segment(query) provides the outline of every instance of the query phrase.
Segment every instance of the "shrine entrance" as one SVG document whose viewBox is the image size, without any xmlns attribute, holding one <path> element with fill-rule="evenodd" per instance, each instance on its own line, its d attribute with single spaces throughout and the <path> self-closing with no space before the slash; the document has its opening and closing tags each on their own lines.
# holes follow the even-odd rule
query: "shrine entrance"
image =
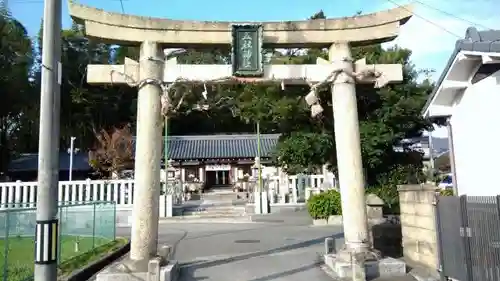
<svg viewBox="0 0 500 281">
<path fill-rule="evenodd" d="M 206 171 L 206 184 L 208 188 L 225 187 L 229 187 L 231 186 L 230 182 L 231 182 L 229 171 Z"/>
<path fill-rule="evenodd" d="M 365 185 L 362 165 L 356 92 L 355 83 L 367 83 L 379 87 L 403 80 L 402 64 L 367 64 L 365 59 L 353 60 L 351 47 L 392 41 L 398 35 L 400 27 L 410 19 L 413 13 L 411 6 L 404 6 L 372 14 L 335 19 L 254 23 L 210 22 L 160 19 L 117 14 L 69 2 L 70 15 L 78 22 L 84 24 L 87 36 L 98 38 L 111 42 L 140 45 L 140 61 L 126 59 L 124 65 L 89 65 L 87 71 L 87 82 L 93 84 L 127 84 L 138 89 L 137 130 L 135 162 L 135 185 L 137 189 L 133 204 L 133 220 L 130 259 L 135 262 L 152 260 L 157 248 L 160 162 L 162 124 L 160 115 L 169 116 L 179 110 L 184 99 L 190 92 L 180 92 L 174 86 L 185 84 L 202 84 L 204 101 L 197 105 L 195 109 L 202 110 L 208 108 L 211 85 L 223 83 L 264 83 L 280 85 L 283 90 L 290 84 L 310 85 L 310 93 L 304 93 L 305 102 L 310 106 L 312 118 L 321 115 L 326 102 L 321 102 L 317 94 L 322 88 L 330 88 L 333 111 L 338 172 L 344 227 L 345 246 L 337 254 L 326 257 L 327 264 L 341 277 L 346 277 L 354 271 L 353 256 L 360 257 L 356 262 L 362 265 L 368 261 L 377 261 L 380 257 L 370 243 L 365 202 Z M 231 47 L 232 60 L 230 65 L 178 65 L 175 56 L 166 56 L 163 48 L 198 48 L 208 46 L 220 46 Z M 316 64 L 298 65 L 264 65 L 263 47 L 270 48 L 306 48 L 311 47 L 328 49 L 328 60 L 318 58 Z M 258 187 L 254 194 L 255 214 L 269 213 L 267 192 Z M 217 183 L 225 178 L 225 174 L 215 173 Z M 255 166 L 260 167 L 260 157 L 256 157 Z M 406 266 L 399 267 L 404 271 Z M 217 181 L 218 175 L 223 176 Z"/>
<path fill-rule="evenodd" d="M 231 189 L 231 184 L 232 184 L 230 172 L 231 172 L 231 165 L 206 165 L 205 167 L 206 179 L 205 184 L 208 189 Z"/>
</svg>

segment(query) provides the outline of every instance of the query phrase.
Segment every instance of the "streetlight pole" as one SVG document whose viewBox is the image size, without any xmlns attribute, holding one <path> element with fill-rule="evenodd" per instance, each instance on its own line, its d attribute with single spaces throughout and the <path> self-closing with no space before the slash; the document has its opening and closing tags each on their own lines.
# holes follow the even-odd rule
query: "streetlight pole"
<svg viewBox="0 0 500 281">
<path fill-rule="evenodd" d="M 164 121 L 164 127 L 165 125 L 164 132 L 164 159 L 165 179 L 165 192 L 167 192 L 168 188 L 168 144 L 168 124 L 169 126 L 168 120 L 168 116 L 165 116 Z"/>
<path fill-rule="evenodd" d="M 36 214 L 35 248 L 34 259 L 34 281 L 52 281 L 57 279 L 57 262 L 59 225 L 58 216 L 58 201 L 59 159 L 60 94 L 61 74 L 60 64 L 61 54 L 61 0 L 44 0 L 44 14 L 41 77 L 40 112 L 38 175 Z"/>
<path fill-rule="evenodd" d="M 257 137 L 257 156 L 258 162 L 257 162 L 258 182 L 259 198 L 260 198 L 259 202 L 260 208 L 260 213 L 262 213 L 263 207 L 263 200 L 262 195 L 263 191 L 262 182 L 261 160 L 261 145 L 260 126 L 260 120 L 259 120 L 256 125 Z"/>
<path fill-rule="evenodd" d="M 69 173 L 68 180 L 71 181 L 72 181 L 72 177 L 73 163 L 73 156 L 75 152 L 74 146 L 74 142 L 76 138 L 77 137 L 71 137 L 70 142 L 70 148 L 69 152 L 70 156 L 69 169 Z"/>
<path fill-rule="evenodd" d="M 433 172 L 435 168 L 434 158 L 433 143 L 432 130 L 428 131 L 428 136 L 429 150 L 430 168 L 431 168 Z"/>
<path fill-rule="evenodd" d="M 257 124 L 257 156 L 259 160 L 258 165 L 258 186 L 259 192 L 263 193 L 262 180 L 261 161 L 261 144 L 260 125 L 260 121 L 258 121 Z"/>
<path fill-rule="evenodd" d="M 168 168 L 169 164 L 168 161 L 169 157 L 168 148 L 168 128 L 169 124 L 168 115 L 165 115 L 164 120 L 164 124 L 165 128 L 164 129 L 164 158 L 165 180 L 165 192 L 167 192 L 168 188 Z M 168 60 L 176 57 L 187 52 L 187 50 L 186 49 L 178 48 L 172 48 L 168 49 L 165 49 L 164 52 L 165 58 Z"/>
</svg>

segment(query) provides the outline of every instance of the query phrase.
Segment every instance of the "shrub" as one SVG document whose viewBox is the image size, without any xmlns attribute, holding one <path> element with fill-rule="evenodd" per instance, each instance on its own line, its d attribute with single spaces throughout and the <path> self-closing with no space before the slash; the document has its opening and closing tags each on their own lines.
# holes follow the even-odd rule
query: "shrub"
<svg viewBox="0 0 500 281">
<path fill-rule="evenodd" d="M 340 194 L 337 190 L 331 190 L 312 196 L 308 199 L 307 204 L 308 212 L 313 219 L 328 219 L 329 216 L 334 215 L 342 215 Z"/>
<path fill-rule="evenodd" d="M 388 185 L 390 186 L 385 186 L 371 187 L 366 190 L 366 194 L 373 194 L 377 196 L 384 201 L 383 212 L 386 215 L 395 215 L 400 213 L 399 194 L 397 190 L 397 186 L 393 185 Z"/>
<path fill-rule="evenodd" d="M 453 190 L 451 189 L 444 189 L 439 191 L 440 195 L 441 196 L 454 196 Z"/>
</svg>

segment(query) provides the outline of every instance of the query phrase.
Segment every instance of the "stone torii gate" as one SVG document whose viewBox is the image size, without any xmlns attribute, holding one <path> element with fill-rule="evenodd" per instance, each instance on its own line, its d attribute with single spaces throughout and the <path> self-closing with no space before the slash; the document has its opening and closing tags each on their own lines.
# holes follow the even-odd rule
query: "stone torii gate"
<svg viewBox="0 0 500 281">
<path fill-rule="evenodd" d="M 397 37 L 400 26 L 410 20 L 412 7 L 406 6 L 371 14 L 344 18 L 299 21 L 247 23 L 184 21 L 143 17 L 113 13 L 70 2 L 69 11 L 74 20 L 84 25 L 87 36 L 112 43 L 141 46 L 139 63 L 127 58 L 124 65 L 89 65 L 87 81 L 94 84 L 125 83 L 138 87 L 137 131 L 135 167 L 136 188 L 134 201 L 131 249 L 126 271 L 136 271 L 136 277 L 159 276 L 159 280 L 167 280 L 168 266 L 161 269 L 159 261 L 153 258 L 157 256 L 158 220 L 158 205 L 160 186 L 160 175 L 162 108 L 160 97 L 168 84 L 179 83 L 228 83 L 239 81 L 265 82 L 287 84 L 311 84 L 311 91 L 305 98 L 310 106 L 313 116 L 323 112 L 315 93 L 321 85 L 331 84 L 336 146 L 345 235 L 345 246 L 333 259 L 332 266 L 341 277 L 349 275 L 353 254 L 361 258 L 361 263 L 377 260 L 379 256 L 370 244 L 365 203 L 364 180 L 361 156 L 358 114 L 356 100 L 355 83 L 375 83 L 376 88 L 402 80 L 402 66 L 398 64 L 367 65 L 364 59 L 353 62 L 350 47 L 390 41 Z M 178 65 L 175 59 L 165 61 L 163 48 L 187 48 L 209 46 L 231 46 L 233 51 L 232 65 Z M 291 48 L 312 47 L 329 47 L 329 61 L 319 59 L 315 65 L 263 65 L 261 52 L 263 46 Z M 99 280 L 108 280 L 102 273 Z"/>
</svg>

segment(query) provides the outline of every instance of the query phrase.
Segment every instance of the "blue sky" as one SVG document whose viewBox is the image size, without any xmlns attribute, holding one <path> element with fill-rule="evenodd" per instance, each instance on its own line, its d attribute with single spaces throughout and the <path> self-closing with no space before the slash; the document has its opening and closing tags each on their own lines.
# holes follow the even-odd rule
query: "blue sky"
<svg viewBox="0 0 500 281">
<path fill-rule="evenodd" d="M 322 9 L 328 17 L 341 17 L 354 15 L 358 11 L 368 13 L 396 7 L 396 4 L 402 5 L 407 4 L 410 0 L 351 0 L 347 1 L 331 0 L 254 0 L 250 1 L 214 0 L 123 0 L 123 6 L 125 13 L 155 17 L 164 17 L 174 19 L 241 21 L 263 21 L 298 20 L 305 19 L 318 11 Z M 466 28 L 473 25 L 481 29 L 489 28 L 494 29 L 500 29 L 500 17 L 498 17 L 498 7 L 493 3 L 499 0 L 422 0 L 415 3 L 415 16 L 401 29 L 401 35 L 393 42 L 385 44 L 388 46 L 396 44 L 413 50 L 412 60 L 418 68 L 432 69 L 436 71 L 432 78 L 437 79 L 447 61 L 457 39 L 463 38 Z M 36 36 L 39 28 L 43 12 L 43 0 L 7 0 L 13 15 L 21 21 L 27 28 L 31 36 Z M 79 0 L 80 3 L 116 12 L 123 11 L 119 0 Z M 67 2 L 63 0 L 63 26 L 68 27 L 71 23 L 67 8 Z"/>
</svg>

